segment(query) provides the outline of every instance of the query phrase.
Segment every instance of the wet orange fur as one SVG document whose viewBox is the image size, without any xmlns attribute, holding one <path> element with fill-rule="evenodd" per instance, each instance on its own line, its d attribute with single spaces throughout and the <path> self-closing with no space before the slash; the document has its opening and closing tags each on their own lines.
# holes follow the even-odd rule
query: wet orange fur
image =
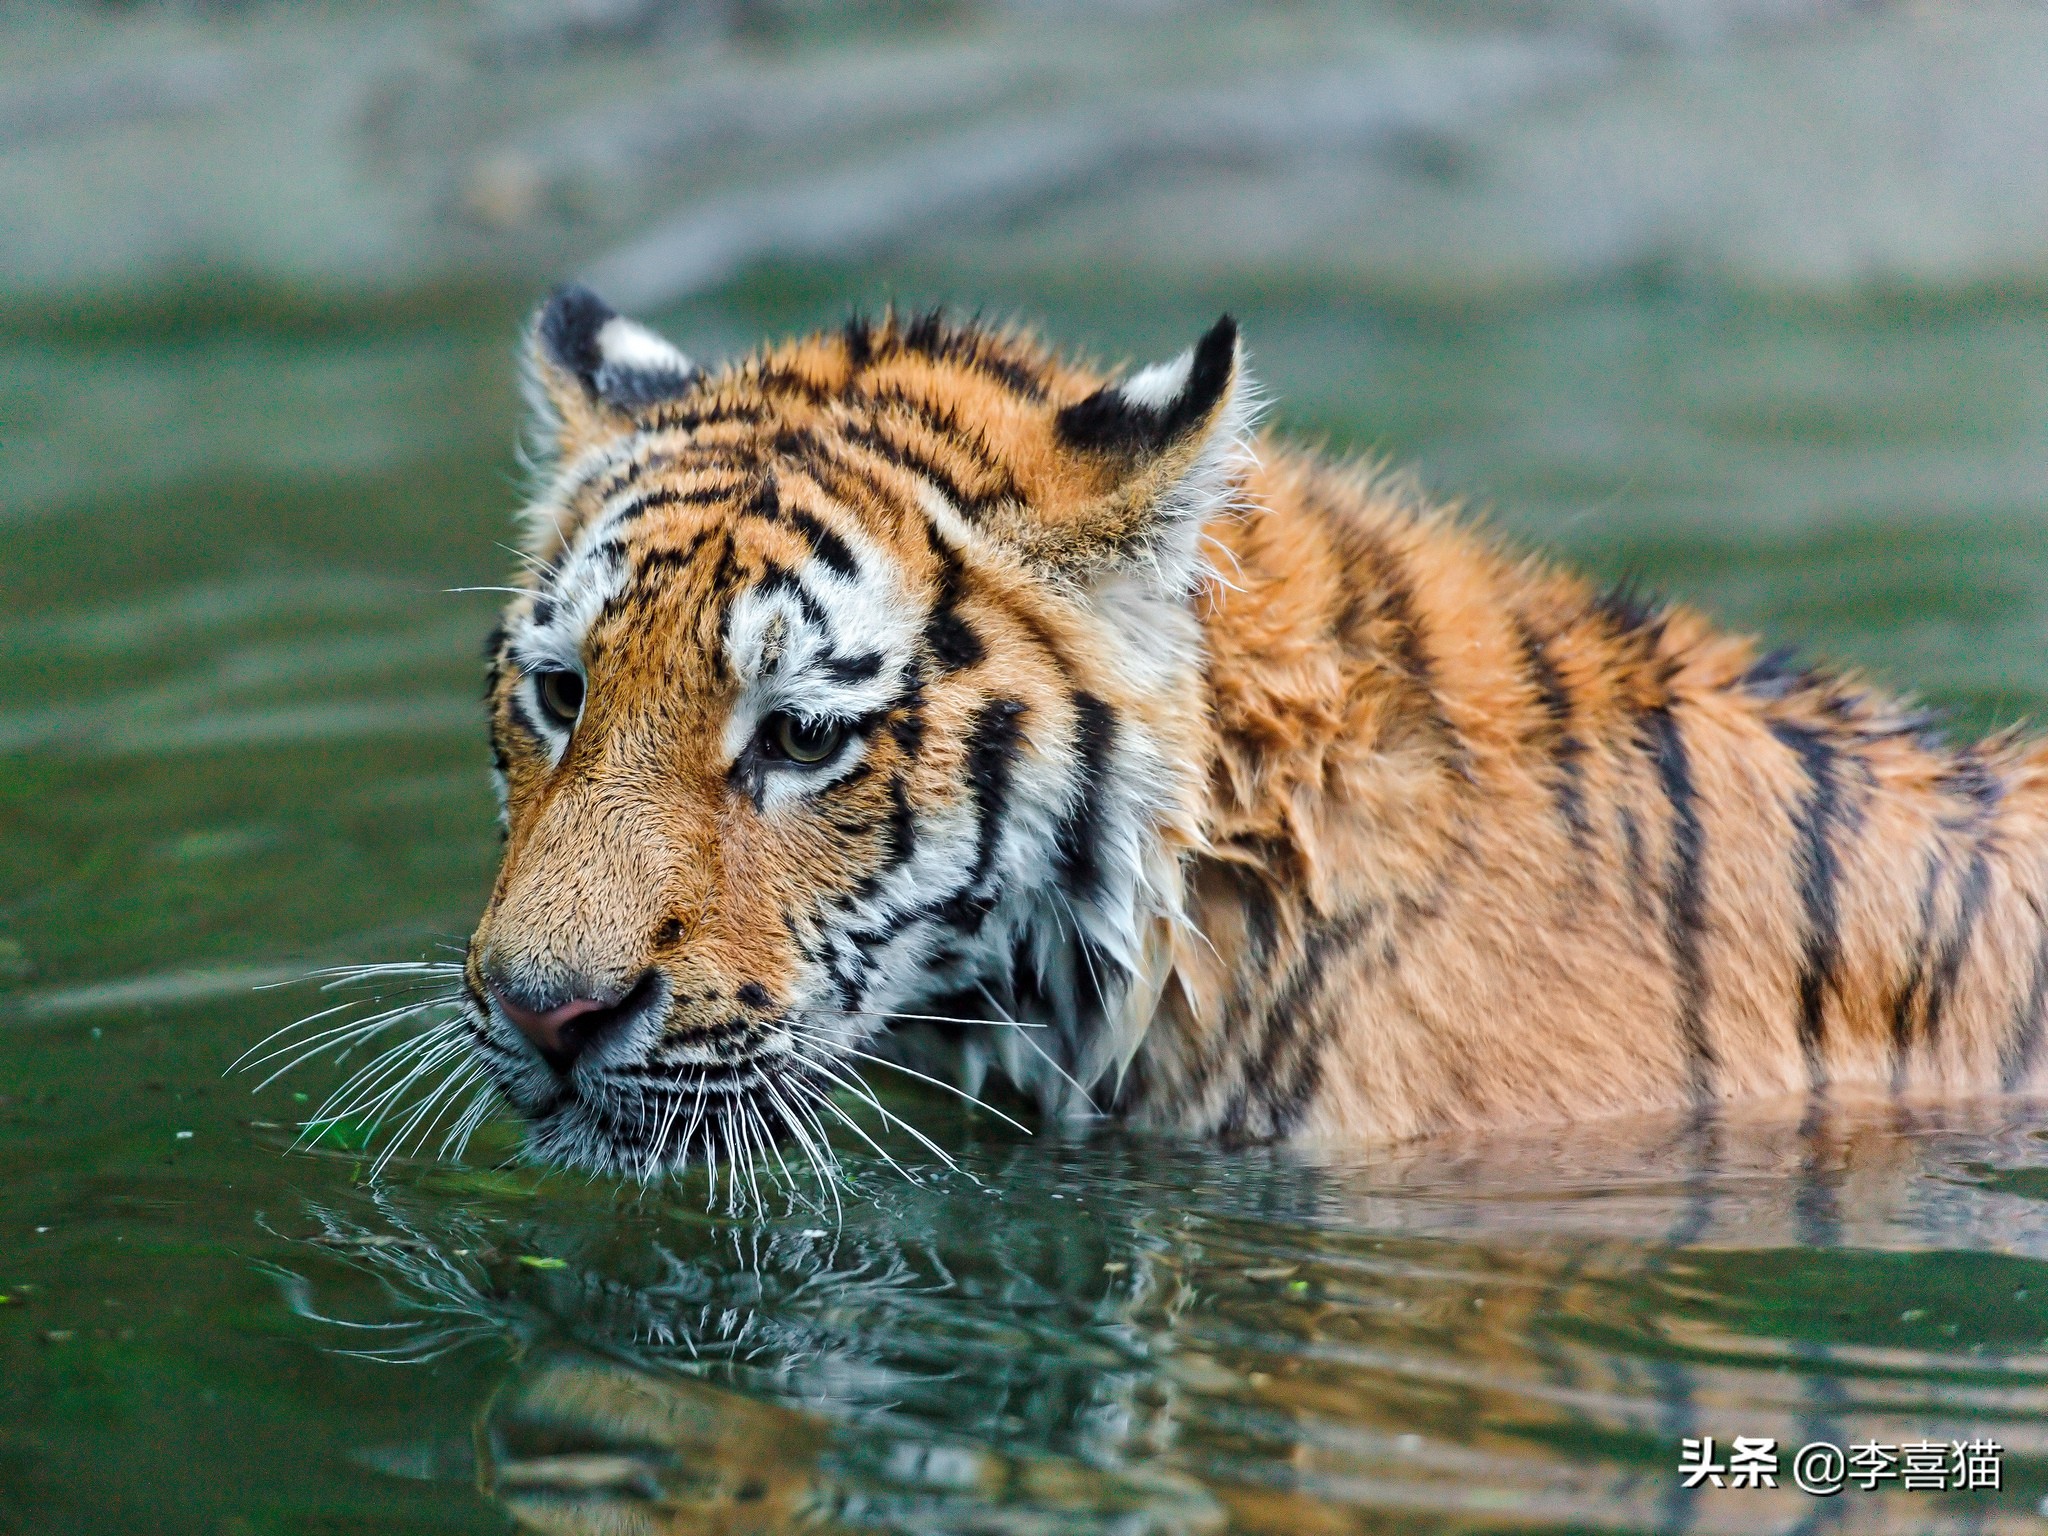
<svg viewBox="0 0 2048 1536">
<path fill-rule="evenodd" d="M 2002 741 L 1956 751 L 1862 684 L 1783 669 L 1683 608 L 1640 610 L 1527 559 L 1369 475 L 1262 438 L 1236 465 L 1234 495 L 1203 529 L 1216 575 L 1185 601 L 1199 634 L 1185 665 L 1145 676 L 1109 610 L 1135 545 L 1222 418 L 1221 406 L 1154 456 L 1075 452 L 1054 420 L 1105 382 L 1019 334 L 933 328 L 923 344 L 892 320 L 790 343 L 697 383 L 680 399 L 615 411 L 545 373 L 566 487 L 542 504 L 532 551 L 550 562 L 626 487 L 653 501 L 626 538 L 634 601 L 609 605 L 588 633 L 589 703 L 559 764 L 509 746 L 507 855 L 471 952 L 472 984 L 494 954 L 535 956 L 611 986 L 657 964 L 678 992 L 670 1032 L 714 1031 L 738 1012 L 767 1028 L 799 970 L 793 934 L 820 899 L 855 889 L 880 858 L 894 774 L 922 808 L 961 802 L 969 722 L 995 696 L 1018 702 L 1026 756 L 1069 751 L 1078 691 L 1093 694 L 1165 751 L 1172 767 L 1151 834 L 1171 895 L 1145 916 L 1146 956 L 1098 1095 L 1142 1125 L 1230 1137 L 1362 1142 L 1860 1084 L 1907 1095 L 2027 1088 L 2036 1082 L 2044 978 L 2042 749 Z M 721 734 L 737 690 L 717 659 L 720 594 L 808 554 L 789 526 L 733 513 L 766 474 L 784 504 L 887 556 L 908 609 L 924 612 L 947 579 L 942 544 L 960 564 L 959 608 L 985 652 L 976 665 L 927 678 L 916 749 L 875 730 L 867 776 L 819 814 L 767 814 L 733 790 Z M 502 741 L 517 674 L 505 668 L 492 685 Z M 735 1003 L 754 982 L 773 1002 Z"/>
<path fill-rule="evenodd" d="M 2017 1054 L 2041 1007 L 2042 749 L 2002 741 L 1956 754 L 1927 741 L 1900 708 L 1853 683 L 1815 676 L 1776 699 L 1743 684 L 1759 651 L 1682 608 L 1617 617 L 1586 582 L 1507 555 L 1484 537 L 1366 478 L 1266 444 L 1248 484 L 1254 515 L 1215 530 L 1232 555 L 1204 614 L 1215 735 L 1206 853 L 1192 861 L 1195 924 L 1210 941 L 1180 947 L 1174 991 L 1147 1044 L 1148 1088 L 1178 1121 L 1217 1121 L 1259 1135 L 1258 1091 L 1244 1107 L 1246 1069 L 1315 1075 L 1301 1137 L 1364 1141 L 1852 1085 L 1942 1096 L 2028 1086 L 2035 1064 Z M 1773 727 L 1810 729 L 1841 751 L 1840 928 L 1810 1063 L 1798 1037 L 1807 941 L 1801 815 L 1814 786 Z M 1660 709 L 1679 722 L 1697 797 L 1702 852 L 1698 1089 L 1680 1013 L 1670 928 L 1674 819 L 1642 739 L 1644 714 Z M 1578 847 L 1558 800 L 1560 738 L 1571 733 L 1586 825 Z M 1275 1007 L 1306 947 L 1333 933 L 1336 953 L 1288 1007 Z M 1571 714 L 1561 725 L 1533 682 L 1525 634 L 1542 646 Z M 1931 1029 L 1926 991 L 1944 941 L 1961 954 L 1952 986 Z M 1279 932 L 1264 954 L 1245 934 L 1246 892 L 1271 905 Z M 1984 849 L 1987 884 L 1972 922 L 1959 925 L 1970 859 Z M 1930 924 L 1917 913 L 1931 863 L 1942 874 Z M 1644 868 L 1632 877 L 1622 817 L 1636 819 Z M 1239 1021 L 1257 1018 L 1285 1044 L 1263 1050 Z M 1342 609 L 1364 593 L 1366 610 L 1347 623 Z"/>
</svg>

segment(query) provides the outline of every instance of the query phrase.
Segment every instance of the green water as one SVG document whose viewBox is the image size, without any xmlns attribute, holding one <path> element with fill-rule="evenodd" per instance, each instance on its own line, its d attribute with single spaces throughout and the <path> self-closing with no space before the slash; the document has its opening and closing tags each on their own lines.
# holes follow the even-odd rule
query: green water
<svg viewBox="0 0 2048 1536">
<path fill-rule="evenodd" d="M 1627 1124 L 1336 1163 L 1126 1139 L 1028 1137 L 939 1101 L 897 1100 L 961 1166 L 886 1137 L 915 1185 L 853 1146 L 843 1221 L 801 1211 L 760 1224 L 707 1217 L 699 1188 L 644 1192 L 494 1168 L 510 1137 L 487 1130 L 463 1168 L 400 1160 L 377 1181 L 346 1146 L 286 1157 L 290 1122 L 339 1077 L 321 1061 L 254 1097 L 222 1068 L 319 995 L 257 988 L 330 962 L 431 957 L 470 925 L 496 857 L 476 687 L 492 599 L 444 589 L 501 580 L 516 483 L 510 308 L 487 301 L 402 316 L 187 307 L 18 326 L 0 347 L 0 1311 L 0 1532 L 855 1531 L 1000 1533 L 2035 1529 L 2048 1481 L 2048 1148 L 2024 1106 L 1968 1105 L 1939 1116 Z M 1326 294 L 1102 294 L 1077 290 L 1006 296 L 1099 355 L 1168 356 L 1227 305 L 1241 314 L 1282 427 L 1393 456 L 1522 536 L 1614 576 L 1629 574 L 1917 690 L 1974 729 L 2040 713 L 2048 692 L 2048 342 L 2028 304 L 1793 313 L 1643 292 L 1468 316 L 1384 314 Z M 2000 1491 L 1804 1493 L 1680 1488 L 1681 1436 L 1839 1441 L 1994 1440 L 2004 1449 Z M 830 274 L 760 283 L 668 321 L 701 354 L 834 314 L 869 281 Z"/>
</svg>

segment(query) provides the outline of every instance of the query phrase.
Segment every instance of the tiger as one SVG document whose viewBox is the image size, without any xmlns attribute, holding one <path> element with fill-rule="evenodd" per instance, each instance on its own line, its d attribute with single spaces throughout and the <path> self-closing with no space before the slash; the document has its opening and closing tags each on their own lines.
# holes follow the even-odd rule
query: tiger
<svg viewBox="0 0 2048 1536">
<path fill-rule="evenodd" d="M 1296 449 L 1258 426 L 1262 400 L 1229 315 L 1169 362 L 1106 373 L 1013 326 L 889 309 L 708 367 L 578 285 L 542 305 L 525 349 L 538 487 L 523 515 L 525 569 L 488 644 L 488 701 L 504 856 L 462 965 L 467 1044 L 543 1161 L 644 1176 L 863 1131 L 841 1105 L 880 1061 L 971 1097 L 1000 1086 L 1021 1113 L 1225 1142 L 1354 1148 L 1631 1113 L 1707 1116 L 1729 1100 L 1952 1097 L 2038 1088 L 2048 987 L 2048 809 L 2042 745 L 2011 730 L 1962 746 L 1904 697 L 1717 628 L 1692 608 L 1562 571 L 1378 466 Z"/>
</svg>

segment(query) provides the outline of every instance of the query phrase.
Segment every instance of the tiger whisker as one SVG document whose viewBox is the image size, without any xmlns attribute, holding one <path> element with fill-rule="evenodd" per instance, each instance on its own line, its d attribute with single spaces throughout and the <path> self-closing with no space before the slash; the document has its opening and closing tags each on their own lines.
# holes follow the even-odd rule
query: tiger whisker
<svg viewBox="0 0 2048 1536">
<path fill-rule="evenodd" d="M 351 1117 L 367 1114 L 375 1126 L 378 1113 L 369 1106 L 381 1107 L 421 1072 L 451 1057 L 463 1048 L 460 1020 L 452 1020 L 374 1057 L 331 1094 L 305 1123 L 296 1146 L 325 1129 Z M 343 1107 L 335 1108 L 352 1094 L 357 1096 Z M 382 1086 L 398 1074 L 391 1088 Z"/>
<path fill-rule="evenodd" d="M 443 1120 L 452 1112 L 457 1116 L 456 1123 L 460 1123 L 461 1115 L 467 1113 L 467 1106 L 462 1104 L 463 1094 L 480 1080 L 484 1069 L 472 1059 L 461 1063 L 446 1077 L 434 1096 L 442 1100 L 432 1115 L 415 1134 L 414 1156 L 425 1153 L 428 1139 L 439 1129 Z"/>
<path fill-rule="evenodd" d="M 427 1141 L 450 1111 L 455 1109 L 463 1092 L 480 1078 L 484 1069 L 472 1058 L 458 1063 L 454 1070 L 447 1074 L 426 1102 L 440 1101 L 430 1118 L 415 1132 L 414 1155 L 423 1152 Z"/>
<path fill-rule="evenodd" d="M 445 1042 L 433 1050 L 415 1055 L 404 1072 L 378 1091 L 365 1107 L 338 1114 L 331 1123 L 354 1117 L 366 1120 L 366 1134 L 373 1136 L 382 1129 L 387 1118 L 399 1113 L 405 1096 L 416 1082 L 450 1062 L 459 1054 L 460 1045 Z"/>
<path fill-rule="evenodd" d="M 470 1104 L 448 1133 L 437 1152 L 437 1158 L 460 1162 L 475 1131 L 488 1116 L 495 1100 L 495 1091 L 486 1077 Z"/>
<path fill-rule="evenodd" d="M 807 1129 L 792 1110 L 774 1079 L 770 1078 L 767 1083 L 767 1090 L 784 1122 L 803 1148 L 822 1193 L 829 1193 L 833 1203 L 835 1221 L 844 1221 L 837 1186 L 840 1171 L 836 1159 L 830 1158 L 829 1144 L 825 1149 L 826 1157 L 822 1158 Z M 831 1178 L 827 1179 L 828 1165 Z"/>
<path fill-rule="evenodd" d="M 395 1074 L 403 1072 L 411 1061 L 445 1043 L 444 1029 L 437 1029 L 392 1047 L 363 1065 L 328 1096 L 302 1124 L 300 1139 L 295 1146 L 356 1112 L 361 1105 L 372 1101 L 383 1084 Z"/>
<path fill-rule="evenodd" d="M 362 999 L 351 999 L 335 1004 L 280 1027 L 253 1044 L 224 1069 L 222 1076 L 231 1075 L 265 1047 L 296 1030 L 361 1005 Z M 279 1050 L 289 1050 L 303 1041 L 284 1044 Z M 269 1057 L 258 1057 L 259 1062 Z"/>
<path fill-rule="evenodd" d="M 728 1110 L 721 1117 L 719 1123 L 720 1134 L 725 1144 L 727 1168 L 727 1196 L 725 1209 L 729 1215 L 742 1215 L 745 1209 L 741 1186 L 741 1155 L 738 1145 L 738 1134 L 733 1114 Z"/>
<path fill-rule="evenodd" d="M 742 1122 L 742 1129 L 750 1149 L 747 1167 L 749 1184 L 752 1190 L 757 1209 L 765 1214 L 766 1210 L 756 1178 L 756 1167 L 766 1128 L 761 1119 L 758 1108 L 750 1098 L 740 1102 L 745 1116 Z M 778 1152 L 775 1157 L 780 1161 Z"/>
<path fill-rule="evenodd" d="M 691 1145 L 703 1116 L 707 1101 L 705 1081 L 700 1076 L 695 1085 L 695 1095 L 690 1120 L 684 1131 L 680 1144 L 686 1149 Z"/>
<path fill-rule="evenodd" d="M 894 1021 L 931 1022 L 964 1026 L 1024 1029 L 1041 1029 L 1049 1027 L 1041 1023 L 1006 1019 L 968 1018 L 921 1013 L 893 1012 L 874 1010 L 839 1010 L 814 1007 L 808 1007 L 797 1011 L 827 1016 L 853 1018 L 874 1018 Z"/>
<path fill-rule="evenodd" d="M 304 1026 L 367 1003 L 374 1005 L 385 1000 L 383 993 L 371 997 L 347 999 L 289 1023 L 273 1031 L 251 1046 L 223 1072 L 227 1075 L 249 1063 L 249 1059 L 268 1045 Z M 460 1001 L 460 994 L 447 994 L 443 998 L 425 1000 L 429 1003 Z M 429 984 L 423 982 L 417 987 L 401 989 L 399 995 L 409 991 L 425 991 Z M 281 1049 L 288 1050 L 301 1041 L 284 1044 Z M 321 991 L 332 991 L 332 984 Z"/>
<path fill-rule="evenodd" d="M 954 1095 L 979 1108 L 984 1110 L 1029 1135 L 1030 1129 L 1011 1116 L 962 1088 L 903 1064 L 850 1046 L 836 1045 L 822 1036 L 812 1035 L 814 1041 L 875 1064 L 891 1068 Z"/>
<path fill-rule="evenodd" d="M 333 1027 L 316 1035 L 285 1044 L 249 1063 L 245 1070 L 252 1070 L 275 1057 L 295 1051 L 300 1053 L 256 1084 L 251 1090 L 252 1094 L 260 1091 L 304 1062 L 329 1050 L 338 1050 L 337 1062 L 344 1059 L 357 1044 L 432 1009 L 450 1005 L 451 999 L 432 999 L 396 1008 L 368 1018 Z"/>
<path fill-rule="evenodd" d="M 448 1073 L 411 1110 L 372 1165 L 371 1174 L 374 1179 L 390 1161 L 399 1154 L 415 1128 L 420 1125 L 437 1103 L 443 1103 L 453 1087 L 459 1089 L 473 1068 L 465 1063 Z"/>
<path fill-rule="evenodd" d="M 253 990 L 265 991 L 300 985 L 316 980 L 326 980 L 322 990 L 332 990 L 334 986 L 380 976 L 403 974 L 422 975 L 432 974 L 449 975 L 459 973 L 463 967 L 452 962 L 387 962 L 319 967 L 293 978 L 261 984 Z"/>
<path fill-rule="evenodd" d="M 892 1124 L 899 1126 L 945 1164 L 952 1171 L 965 1172 L 953 1158 L 914 1125 L 884 1107 L 853 1068 L 847 1067 L 853 1078 L 851 1083 L 840 1077 L 821 1061 L 803 1056 L 800 1047 L 797 1053 L 814 1070 L 854 1092 L 864 1099 L 882 1118 L 885 1125 Z"/>
<path fill-rule="evenodd" d="M 494 541 L 494 546 L 512 555 L 529 568 L 552 579 L 559 578 L 561 571 L 557 565 L 529 551 L 506 544 L 501 541 Z"/>
<path fill-rule="evenodd" d="M 810 1102 L 822 1107 L 834 1115 L 865 1143 L 890 1167 L 907 1182 L 922 1188 L 923 1182 L 906 1170 L 828 1095 L 809 1089 Z"/>
<path fill-rule="evenodd" d="M 758 1106 L 749 1101 L 749 1111 L 759 1123 L 760 1140 L 767 1148 L 782 1173 L 785 1191 L 792 1201 L 803 1200 L 794 1176 L 790 1171 L 779 1145 Z"/>
<path fill-rule="evenodd" d="M 1094 1102 L 1087 1089 L 1058 1061 L 1028 1036 L 1024 1036 L 1025 1043 L 1079 1094 L 1091 1113 L 1099 1115 L 1103 1112 Z M 984 985 L 979 985 L 978 989 L 993 1008 L 1001 1012 L 1001 1006 Z"/>
<path fill-rule="evenodd" d="M 653 1137 L 646 1145 L 639 1180 L 643 1187 L 651 1182 L 663 1166 L 663 1154 L 668 1144 L 668 1135 L 681 1108 L 682 1098 L 680 1091 L 670 1092 L 668 1106 Z"/>
</svg>

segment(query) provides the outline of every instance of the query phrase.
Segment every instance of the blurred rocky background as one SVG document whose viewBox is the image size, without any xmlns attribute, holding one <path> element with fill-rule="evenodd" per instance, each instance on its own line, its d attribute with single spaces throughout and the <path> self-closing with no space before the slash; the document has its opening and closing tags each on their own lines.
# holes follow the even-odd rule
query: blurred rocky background
<svg viewBox="0 0 2048 1536">
<path fill-rule="evenodd" d="M 1175 0 L 489 0 L 436 4 L 56 4 L 17 0 L 0 11 L 0 288 L 12 307 L 134 300 L 168 287 L 327 301 L 537 284 L 581 270 L 633 305 L 659 307 L 776 262 L 920 261 L 998 294 L 1027 277 L 1340 282 L 1352 292 L 1432 306 L 1645 278 L 1809 299 L 2048 286 L 2048 9 L 2038 3 L 1849 3 L 1845 0 L 1277 0 L 1228 6 Z"/>
</svg>

